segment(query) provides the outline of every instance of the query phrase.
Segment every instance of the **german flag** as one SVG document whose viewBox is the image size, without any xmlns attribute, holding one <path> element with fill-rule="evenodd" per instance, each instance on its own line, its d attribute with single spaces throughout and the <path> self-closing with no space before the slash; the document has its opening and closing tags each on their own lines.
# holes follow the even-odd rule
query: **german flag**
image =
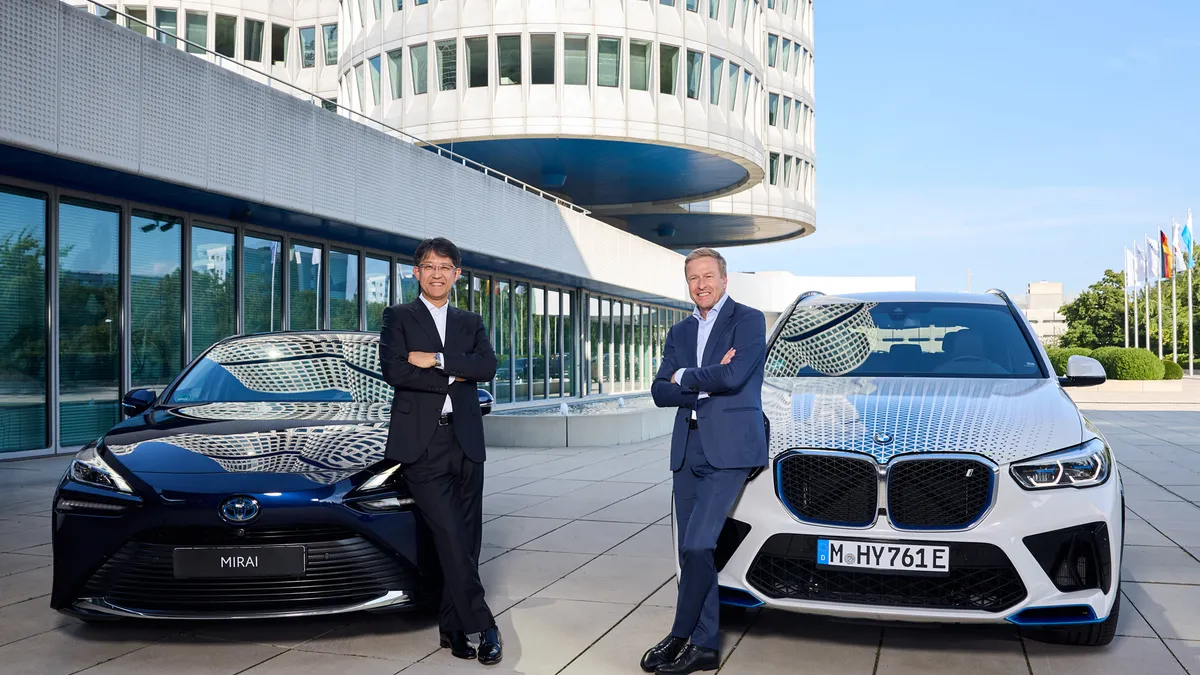
<svg viewBox="0 0 1200 675">
<path fill-rule="evenodd" d="M 1160 247 L 1162 258 L 1162 267 L 1163 279 L 1171 279 L 1174 270 L 1172 250 L 1167 234 L 1160 230 Z"/>
</svg>

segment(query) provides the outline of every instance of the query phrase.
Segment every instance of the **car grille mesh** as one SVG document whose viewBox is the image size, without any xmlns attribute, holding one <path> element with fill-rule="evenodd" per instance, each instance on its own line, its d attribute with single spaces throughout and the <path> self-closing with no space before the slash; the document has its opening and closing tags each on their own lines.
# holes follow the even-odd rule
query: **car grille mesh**
<svg viewBox="0 0 1200 675">
<path fill-rule="evenodd" d="M 807 521 L 846 526 L 865 526 L 874 521 L 877 507 L 878 476 L 874 460 L 868 457 L 860 458 L 798 453 L 782 457 L 777 463 L 777 488 L 780 499 L 798 517 Z"/>
<path fill-rule="evenodd" d="M 240 538 L 232 529 L 207 528 L 167 529 L 152 531 L 129 541 L 91 577 L 82 596 L 101 598 L 127 609 L 221 616 L 241 611 L 249 614 L 317 610 L 347 606 L 375 599 L 392 590 L 413 590 L 418 577 L 414 568 L 392 557 L 361 536 L 340 527 L 307 527 L 256 530 L 246 529 Z M 174 578 L 173 553 L 175 546 L 242 546 L 268 544 L 305 544 L 308 568 L 302 578 Z"/>
<path fill-rule="evenodd" d="M 990 504 L 992 489 L 992 469 L 986 465 L 973 459 L 930 458 L 897 462 L 891 467 L 888 476 L 888 513 L 893 523 L 901 528 L 949 529 L 967 527 L 978 520 Z"/>
<path fill-rule="evenodd" d="M 976 610 L 995 613 L 1013 607 L 1026 597 L 1026 589 L 1010 561 L 997 546 L 979 543 L 955 543 L 950 546 L 950 572 L 945 575 L 880 573 L 816 566 L 816 536 L 779 534 L 772 536 L 763 546 L 748 572 L 747 579 L 756 590 L 771 598 L 884 606 L 955 610 Z"/>
</svg>

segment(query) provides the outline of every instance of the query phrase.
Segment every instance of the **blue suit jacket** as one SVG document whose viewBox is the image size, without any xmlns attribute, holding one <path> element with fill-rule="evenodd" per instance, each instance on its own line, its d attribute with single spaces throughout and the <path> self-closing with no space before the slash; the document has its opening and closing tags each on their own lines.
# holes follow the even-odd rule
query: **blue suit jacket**
<svg viewBox="0 0 1200 675">
<path fill-rule="evenodd" d="M 761 400 L 765 358 L 765 318 L 761 311 L 736 303 L 729 297 L 718 316 L 707 341 L 701 364 L 695 362 L 699 321 L 693 316 L 673 326 L 667 335 L 662 361 L 652 386 L 652 394 L 657 407 L 679 407 L 675 420 L 671 446 L 671 469 L 678 471 L 683 464 L 691 410 L 696 410 L 700 435 L 707 461 L 715 468 L 722 469 L 759 467 L 767 464 L 768 455 Z M 736 354 L 730 364 L 720 365 L 721 359 L 730 348 L 736 349 Z M 679 384 L 671 383 L 671 377 L 680 368 L 688 368 Z M 698 399 L 699 391 L 709 392 L 709 398 Z"/>
</svg>

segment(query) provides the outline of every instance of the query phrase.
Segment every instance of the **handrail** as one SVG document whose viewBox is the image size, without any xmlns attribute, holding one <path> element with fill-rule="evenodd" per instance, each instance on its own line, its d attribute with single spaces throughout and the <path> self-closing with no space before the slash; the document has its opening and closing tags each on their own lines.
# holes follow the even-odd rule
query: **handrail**
<svg viewBox="0 0 1200 675">
<path fill-rule="evenodd" d="M 381 131 L 390 131 L 415 144 L 434 149 L 439 156 L 444 157 L 526 191 L 582 214 L 589 215 L 589 210 L 481 163 L 461 155 L 438 144 L 425 141 L 414 135 L 323 97 L 284 80 L 208 49 L 205 45 L 200 45 L 105 4 L 100 0 L 84 0 L 85 2 L 126 18 L 126 28 L 131 20 L 155 32 L 156 36 L 166 35 L 173 39 L 200 50 L 214 59 L 217 66 L 232 63 L 242 69 L 266 78 L 269 86 L 271 82 L 279 83 L 309 98 L 314 105 L 320 100 L 325 106 L 332 106 L 361 122 L 378 125 Z M 86 11 L 84 7 L 74 7 Z"/>
</svg>

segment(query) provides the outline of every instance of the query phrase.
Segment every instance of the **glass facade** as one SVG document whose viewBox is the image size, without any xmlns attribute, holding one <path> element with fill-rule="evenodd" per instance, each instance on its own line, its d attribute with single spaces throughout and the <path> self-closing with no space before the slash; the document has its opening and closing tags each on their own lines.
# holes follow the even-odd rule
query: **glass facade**
<svg viewBox="0 0 1200 675">
<path fill-rule="evenodd" d="M 322 328 L 379 331 L 386 305 L 416 300 L 419 290 L 410 259 L 402 254 L 374 250 L 186 213 L 166 213 L 115 199 L 61 194 L 57 187 L 19 186 L 0 184 L 0 385 L 0 453 L 68 451 L 97 438 L 121 420 L 120 397 L 133 388 L 164 389 L 186 364 L 215 343 L 231 335 Z M 498 403 L 533 402 L 592 394 L 646 392 L 651 381 L 665 329 L 655 318 L 673 310 L 467 268 L 453 287 L 453 305 L 480 314 L 496 351 L 499 365 L 495 381 L 479 385 L 492 391 Z"/>
</svg>

